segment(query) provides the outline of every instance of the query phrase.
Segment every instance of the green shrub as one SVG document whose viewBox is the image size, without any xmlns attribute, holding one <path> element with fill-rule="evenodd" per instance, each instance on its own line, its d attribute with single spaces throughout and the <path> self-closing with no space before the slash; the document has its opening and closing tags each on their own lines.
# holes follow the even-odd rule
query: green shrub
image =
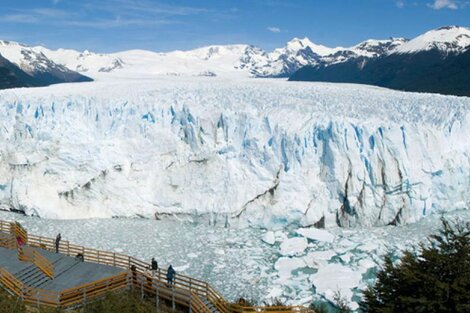
<svg viewBox="0 0 470 313">
<path fill-rule="evenodd" d="M 26 312 L 26 309 L 24 304 L 19 298 L 12 296 L 0 287 L 0 308 L 1 312 L 22 313 Z"/>
<path fill-rule="evenodd" d="M 378 273 L 376 283 L 365 291 L 361 309 L 365 312 L 376 312 L 380 313 L 397 312 L 424 312 L 428 313 L 439 312 L 459 313 L 470 312 L 470 223 L 456 223 L 452 225 L 442 218 L 442 227 L 438 234 L 430 236 L 428 244 L 420 244 L 417 254 L 406 250 L 399 262 L 394 263 L 391 254 L 385 257 L 383 268 Z"/>
</svg>

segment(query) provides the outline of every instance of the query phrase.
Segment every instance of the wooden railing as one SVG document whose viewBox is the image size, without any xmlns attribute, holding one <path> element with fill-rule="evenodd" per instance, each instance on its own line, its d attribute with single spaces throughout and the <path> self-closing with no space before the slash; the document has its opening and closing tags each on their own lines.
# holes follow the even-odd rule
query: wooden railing
<svg viewBox="0 0 470 313">
<path fill-rule="evenodd" d="M 54 278 L 54 267 L 52 263 L 48 260 L 38 251 L 34 249 L 30 246 L 25 246 L 18 249 L 18 257 L 20 261 L 25 261 L 32 262 L 40 270 L 47 276 L 52 279 Z"/>
<path fill-rule="evenodd" d="M 17 296 L 22 297 L 23 297 L 23 289 L 24 287 L 22 282 L 18 280 L 18 279 L 3 268 L 0 268 L 0 281 L 2 285 L 3 285 Z"/>
<path fill-rule="evenodd" d="M 202 301 L 197 295 L 193 294 L 192 293 L 191 311 L 195 312 L 196 313 L 212 313 L 210 309 L 208 308 L 206 304 L 202 302 Z"/>
<path fill-rule="evenodd" d="M 52 279 L 54 278 L 54 267 L 52 263 L 43 256 L 42 256 L 40 252 L 36 251 L 33 251 L 33 258 L 32 262 L 47 276 Z"/>
<path fill-rule="evenodd" d="M 273 313 L 278 313 L 283 312 L 281 313 L 291 312 L 308 313 L 308 312 L 312 313 L 312 310 L 302 306 L 256 306 L 250 307 L 235 305 L 231 305 L 231 311 L 235 313 L 248 313 L 252 312 L 256 313 L 260 312 Z"/>
<path fill-rule="evenodd" d="M 23 243 L 26 244 L 28 239 L 28 235 L 25 229 L 17 222 L 12 222 L 10 228 L 11 226 L 11 231 L 9 232 L 14 234 L 16 238 L 20 237 Z"/>
<path fill-rule="evenodd" d="M 76 305 L 111 292 L 131 286 L 150 296 L 154 296 L 157 302 L 162 299 L 187 307 L 195 313 L 212 313 L 201 298 L 207 299 L 221 313 L 250 313 L 254 312 L 285 313 L 293 312 L 306 313 L 314 313 L 313 311 L 301 306 L 263 307 L 248 307 L 231 304 L 206 282 L 185 275 L 177 274 L 174 280 L 174 284 L 169 285 L 166 281 L 166 273 L 161 270 L 150 272 L 149 264 L 138 259 L 122 254 L 93 249 L 73 244 L 64 240 L 60 242 L 59 253 L 74 257 L 81 254 L 86 262 L 108 265 L 123 268 L 126 272 L 105 279 L 62 291 L 61 293 L 52 293 L 36 289 L 29 289 L 24 297 L 25 301 L 40 301 L 46 305 L 66 307 Z M 56 250 L 55 239 L 28 234 L 25 231 L 29 246 L 52 251 Z M 0 220 L 0 231 L 10 231 L 13 223 Z M 53 266 L 42 263 L 42 269 L 38 266 L 43 272 L 48 271 L 53 278 Z M 45 258 L 39 257 L 41 263 Z M 11 286 L 11 278 L 7 280 Z M 36 292 L 40 296 L 33 296 Z M 135 267 L 135 271 L 130 270 Z"/>
<path fill-rule="evenodd" d="M 59 292 L 30 287 L 26 286 L 22 283 L 13 275 L 3 268 L 0 268 L 0 283 L 16 295 L 24 300 L 27 304 L 55 307 L 67 307 L 81 303 L 87 300 L 91 300 L 104 295 L 107 293 L 126 288 L 128 286 L 127 279 L 128 273 L 126 272 L 101 280 Z"/>
<path fill-rule="evenodd" d="M 128 273 L 124 272 L 117 275 L 100 280 L 77 287 L 72 288 L 64 290 L 60 293 L 60 306 L 65 307 L 76 305 L 88 300 L 91 300 L 95 298 L 104 296 L 105 294 L 119 290 L 124 289 L 128 286 Z"/>
<path fill-rule="evenodd" d="M 17 249 L 17 241 L 14 235 L 9 233 L 4 236 L 0 237 L 0 247 L 1 247 L 14 250 L 15 249 Z"/>
<path fill-rule="evenodd" d="M 10 233 L 11 231 L 11 226 L 12 222 L 0 220 L 0 232 L 6 233 Z"/>
</svg>

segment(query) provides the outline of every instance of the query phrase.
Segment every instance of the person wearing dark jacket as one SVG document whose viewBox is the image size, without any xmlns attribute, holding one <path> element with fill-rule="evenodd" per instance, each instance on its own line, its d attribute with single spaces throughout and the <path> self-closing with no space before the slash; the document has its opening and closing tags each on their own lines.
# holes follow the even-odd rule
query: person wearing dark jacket
<svg viewBox="0 0 470 313">
<path fill-rule="evenodd" d="M 60 232 L 57 236 L 55 241 L 56 253 L 59 253 L 59 247 L 61 239 L 61 235 Z"/>
<path fill-rule="evenodd" d="M 158 262 L 154 259 L 156 258 L 152 258 L 151 263 L 151 270 L 154 271 L 158 270 Z"/>
<path fill-rule="evenodd" d="M 174 280 L 176 272 L 175 271 L 172 266 L 173 265 L 170 265 L 167 272 L 167 283 L 170 284 L 174 284 Z"/>
</svg>

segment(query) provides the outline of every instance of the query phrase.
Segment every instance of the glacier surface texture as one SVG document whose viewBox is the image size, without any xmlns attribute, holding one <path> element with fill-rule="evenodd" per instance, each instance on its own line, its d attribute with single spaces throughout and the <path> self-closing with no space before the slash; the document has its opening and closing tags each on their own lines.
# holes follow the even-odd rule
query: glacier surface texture
<svg viewBox="0 0 470 313">
<path fill-rule="evenodd" d="M 435 95 L 406 93 L 366 86 L 287 82 L 282 80 L 165 77 L 146 80 L 115 80 L 51 86 L 46 88 L 8 90 L 0 92 L 0 208 L 53 219 L 138 216 L 162 218 L 167 215 L 183 214 L 192 218 L 209 216 L 213 222 L 232 224 L 241 223 L 272 229 L 288 225 L 329 227 L 338 225 L 344 227 L 392 225 L 415 222 L 432 213 L 466 208 L 469 202 L 470 168 L 469 112 L 470 99 Z M 296 250 L 285 243 L 288 254 L 295 254 Z"/>
</svg>

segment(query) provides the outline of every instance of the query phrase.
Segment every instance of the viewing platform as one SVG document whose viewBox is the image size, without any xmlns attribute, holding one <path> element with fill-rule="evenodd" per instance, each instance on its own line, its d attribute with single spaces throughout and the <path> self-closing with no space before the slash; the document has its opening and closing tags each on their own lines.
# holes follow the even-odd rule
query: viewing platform
<svg viewBox="0 0 470 313">
<path fill-rule="evenodd" d="M 183 275 L 177 274 L 170 285 L 167 281 L 166 274 L 160 270 L 151 271 L 149 264 L 135 258 L 121 254 L 82 247 L 64 240 L 60 241 L 57 254 L 54 239 L 29 234 L 18 222 L 0 221 L 0 286 L 26 303 L 32 306 L 47 306 L 57 308 L 79 307 L 88 301 L 93 301 L 103 297 L 109 293 L 132 289 L 137 290 L 142 296 L 155 301 L 156 310 L 158 311 L 163 300 L 174 309 L 191 313 L 233 313 L 256 312 L 285 313 L 289 312 L 314 313 L 306 308 L 299 306 L 259 307 L 248 307 L 230 303 L 226 300 L 206 282 Z"/>
</svg>

